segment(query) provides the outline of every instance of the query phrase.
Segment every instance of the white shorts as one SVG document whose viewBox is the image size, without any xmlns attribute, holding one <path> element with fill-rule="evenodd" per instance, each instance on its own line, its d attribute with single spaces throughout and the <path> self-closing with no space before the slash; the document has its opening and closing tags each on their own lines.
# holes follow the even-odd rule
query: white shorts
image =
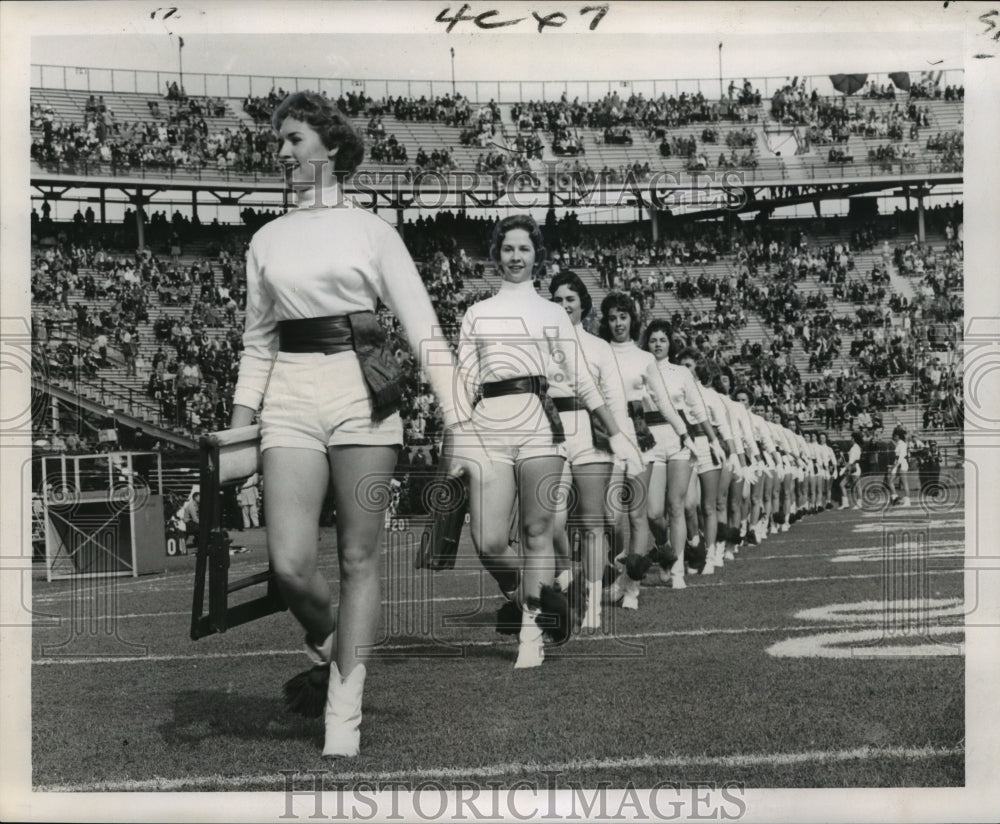
<svg viewBox="0 0 1000 824">
<path fill-rule="evenodd" d="M 612 463 L 616 460 L 613 454 L 596 449 L 593 445 L 592 432 L 589 413 L 585 410 L 575 410 L 559 412 L 566 438 L 564 446 L 567 459 L 571 465 L 579 465 L 601 463 Z"/>
<path fill-rule="evenodd" d="M 657 444 L 646 455 L 653 455 L 653 462 L 664 463 L 673 460 L 689 460 L 691 455 L 690 449 L 686 446 L 682 447 L 680 439 L 675 429 L 670 424 L 658 424 L 648 427 Z"/>
<path fill-rule="evenodd" d="M 273 366 L 261 409 L 261 451 L 274 447 L 303 448 L 325 453 L 328 447 L 346 445 L 387 446 L 401 445 L 403 441 L 403 426 L 399 413 L 394 413 L 379 423 L 372 422 L 369 396 L 356 355 L 352 350 L 335 354 L 279 352 Z"/>
<path fill-rule="evenodd" d="M 476 433 L 462 436 L 456 435 L 456 448 L 461 447 L 466 455 L 485 451 L 481 460 L 513 465 L 519 461 L 537 457 L 566 457 L 565 444 L 555 444 L 550 424 L 538 397 L 530 392 L 513 395 L 484 398 L 476 405 L 471 421 Z"/>
<path fill-rule="evenodd" d="M 626 424 L 627 428 L 624 433 L 634 444 L 638 444 L 638 440 L 633 419 L 629 417 Z M 655 460 L 655 455 L 657 448 L 655 443 L 653 447 L 646 451 L 640 451 L 643 464 L 646 465 L 652 464 Z M 653 433 L 653 427 L 649 427 L 651 434 Z"/>
<path fill-rule="evenodd" d="M 721 466 L 715 464 L 712 458 L 709 438 L 704 435 L 698 435 L 692 439 L 692 446 L 691 450 L 697 466 L 696 470 L 699 475 L 721 468 Z"/>
</svg>

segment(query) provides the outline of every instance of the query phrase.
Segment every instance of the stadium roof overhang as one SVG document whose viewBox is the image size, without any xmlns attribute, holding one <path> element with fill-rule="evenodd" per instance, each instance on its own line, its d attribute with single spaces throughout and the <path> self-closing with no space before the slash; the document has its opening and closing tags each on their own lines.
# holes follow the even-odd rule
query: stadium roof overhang
<svg viewBox="0 0 1000 824">
<path fill-rule="evenodd" d="M 462 172 L 425 178 L 416 183 L 396 174 L 387 180 L 361 175 L 346 185 L 346 194 L 371 209 L 385 209 L 572 208 L 638 207 L 671 212 L 689 219 L 704 219 L 724 213 L 744 212 L 889 190 L 898 196 L 908 193 L 918 197 L 929 192 L 934 185 L 962 184 L 961 173 L 890 174 L 822 179 L 801 176 L 732 171 L 722 175 L 706 173 L 656 173 L 645 181 L 629 178 L 622 183 L 586 183 L 552 177 L 539 180 L 536 186 L 519 178 L 515 184 Z M 157 193 L 187 193 L 211 195 L 215 202 L 202 201 L 202 205 L 235 205 L 253 201 L 252 195 L 267 195 L 272 205 L 287 202 L 287 191 L 281 182 L 246 179 L 216 180 L 177 179 L 151 176 L 102 176 L 37 172 L 32 173 L 31 184 L 45 199 L 59 200 L 74 190 L 98 191 L 100 196 L 90 200 L 103 200 L 111 189 L 122 192 L 125 203 L 142 204 Z"/>
</svg>

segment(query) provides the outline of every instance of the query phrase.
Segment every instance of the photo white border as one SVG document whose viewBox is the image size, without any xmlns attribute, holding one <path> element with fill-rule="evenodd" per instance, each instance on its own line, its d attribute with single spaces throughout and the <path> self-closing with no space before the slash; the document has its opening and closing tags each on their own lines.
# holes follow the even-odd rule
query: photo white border
<svg viewBox="0 0 1000 824">
<path fill-rule="evenodd" d="M 966 323 L 978 317 L 987 319 L 987 346 L 1000 340 L 1000 229 L 996 204 L 1000 126 L 1000 46 L 979 17 L 994 8 L 989 3 L 772 3 L 635 4 L 610 0 L 611 10 L 593 36 L 659 31 L 720 33 L 720 38 L 780 31 L 963 31 L 965 47 L 965 123 Z M 747 790 L 745 821 L 996 821 L 1000 812 L 998 713 L 1000 665 L 1000 552 L 994 552 L 1000 517 L 995 490 L 1000 489 L 999 434 L 977 432 L 967 439 L 966 454 L 978 473 L 966 503 L 967 531 L 994 545 L 968 548 L 967 603 L 976 607 L 966 632 L 966 789 Z M 30 725 L 30 666 L 17 666 L 30 661 L 30 616 L 20 604 L 22 545 L 30 519 L 28 496 L 0 495 L 0 729 L 0 819 L 32 821 L 192 821 L 277 820 L 285 809 L 284 794 L 228 793 L 41 794 L 31 792 Z M 0 319 L 30 318 L 29 176 L 28 149 L 30 40 L 33 36 L 69 34 L 163 34 L 162 21 L 150 18 L 158 4 L 137 2 L 19 3 L 0 3 L 0 32 L 4 41 L 0 66 L 0 116 L 3 126 L 0 154 Z M 433 18 L 442 8 L 462 5 L 454 0 L 421 3 L 207 2 L 178 5 L 177 33 L 287 33 L 292 20 L 297 31 L 441 33 Z M 0 431 L 0 490 L 20 488 L 22 464 L 30 458 L 30 420 L 28 434 L 11 429 Z M 0 421 L 9 421 L 28 406 L 29 375 L 3 365 Z M 475 11 L 498 7 L 511 16 L 585 5 L 565 2 L 495 3 L 470 1 Z M 1000 358 L 997 371 L 980 386 L 984 417 L 1000 420 Z M 537 37 L 498 29 L 491 36 L 518 38 L 517 47 L 537 46 Z M 544 33 L 546 38 L 571 33 L 566 29 Z"/>
</svg>

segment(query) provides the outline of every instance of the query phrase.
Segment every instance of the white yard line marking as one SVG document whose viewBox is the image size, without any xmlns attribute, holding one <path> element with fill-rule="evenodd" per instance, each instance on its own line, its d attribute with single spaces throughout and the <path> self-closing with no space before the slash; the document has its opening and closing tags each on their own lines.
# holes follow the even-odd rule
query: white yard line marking
<svg viewBox="0 0 1000 824">
<path fill-rule="evenodd" d="M 322 773 L 322 781 L 327 786 L 344 782 L 430 781 L 435 779 L 486 778 L 529 774 L 540 775 L 547 773 L 576 774 L 600 770 L 709 767 L 755 767 L 842 763 L 854 761 L 879 761 L 887 758 L 904 759 L 932 759 L 963 755 L 963 747 L 893 747 L 879 748 L 866 746 L 850 749 L 809 751 L 786 753 L 753 753 L 716 756 L 642 756 L 629 758 L 576 760 L 552 763 L 530 762 L 512 762 L 466 767 L 443 767 L 374 772 Z M 212 775 L 171 778 L 162 777 L 140 780 L 101 781 L 79 784 L 35 785 L 34 792 L 93 792 L 166 791 L 184 789 L 235 789 L 273 785 L 276 791 L 285 790 L 287 777 L 279 772 L 238 776 Z M 304 791 L 313 787 L 313 773 L 304 773 L 300 776 L 292 776 L 294 790 Z"/>
<path fill-rule="evenodd" d="M 885 628 L 877 629 L 847 630 L 789 638 L 768 647 L 766 651 L 769 655 L 780 658 L 811 658 L 873 660 L 901 660 L 907 658 L 958 656 L 964 655 L 964 644 L 956 638 L 963 633 L 963 626 L 946 626 L 926 625 L 918 629 L 914 628 L 905 634 L 901 632 L 895 634 Z M 931 636 L 951 636 L 957 639 L 953 642 L 934 642 Z M 924 639 L 924 643 L 907 643 L 915 639 Z"/>
<path fill-rule="evenodd" d="M 814 625 L 740 628 L 706 628 L 628 633 L 616 632 L 602 634 L 574 636 L 567 648 L 553 648 L 550 654 L 556 658 L 577 644 L 674 638 L 781 633 L 790 632 L 812 632 L 842 629 L 842 624 Z M 73 666 L 77 665 L 155 663 L 159 662 L 268 657 L 292 655 L 303 656 L 301 648 L 197 653 L 187 654 L 171 653 L 136 656 L 89 656 L 38 658 L 32 661 L 33 665 Z M 517 639 L 465 640 L 459 637 L 428 637 L 426 641 L 395 644 L 376 644 L 375 653 L 421 649 L 435 646 L 456 648 L 463 647 L 483 647 L 513 645 Z M 484 625 L 475 629 L 488 628 Z"/>
<path fill-rule="evenodd" d="M 880 573 L 847 575 L 828 575 L 820 576 L 754 580 L 733 582 L 714 580 L 709 584 L 703 584 L 717 589 L 730 586 L 743 586 L 772 585 L 788 583 L 819 582 L 834 580 L 850 580 L 880 578 L 885 577 Z M 382 606 L 446 602 L 494 600 L 493 592 L 485 592 L 477 595 L 461 596 L 448 596 L 384 601 Z M 162 617 L 190 616 L 190 611 L 166 611 L 154 613 L 133 613 L 111 614 L 96 616 L 87 615 L 85 619 L 93 621 L 115 619 L 140 619 Z M 926 572 L 934 575 L 960 573 L 965 570 L 960 569 L 931 569 Z M 663 586 L 643 587 L 643 592 L 672 591 L 670 587 Z M 61 628 L 61 623 L 36 627 L 36 631 Z M 69 620 L 69 616 L 56 616 L 56 618 Z M 733 560 L 734 565 L 741 562 Z M 476 572 L 477 576 L 485 573 Z"/>
</svg>

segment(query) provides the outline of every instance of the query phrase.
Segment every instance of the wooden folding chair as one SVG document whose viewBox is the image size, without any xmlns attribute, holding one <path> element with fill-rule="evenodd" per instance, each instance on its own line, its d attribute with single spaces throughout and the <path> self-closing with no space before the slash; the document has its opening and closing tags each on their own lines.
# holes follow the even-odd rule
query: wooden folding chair
<svg viewBox="0 0 1000 824">
<path fill-rule="evenodd" d="M 242 483 L 261 468 L 259 425 L 253 425 L 204 435 L 200 440 L 200 520 L 190 638 L 194 640 L 287 609 L 270 566 L 267 570 L 229 582 L 230 555 L 228 538 L 220 523 L 220 492 L 223 488 Z M 266 592 L 255 599 L 230 607 L 228 601 L 230 594 L 258 584 L 266 584 Z M 204 614 L 206 579 L 208 591 L 208 614 Z"/>
</svg>

